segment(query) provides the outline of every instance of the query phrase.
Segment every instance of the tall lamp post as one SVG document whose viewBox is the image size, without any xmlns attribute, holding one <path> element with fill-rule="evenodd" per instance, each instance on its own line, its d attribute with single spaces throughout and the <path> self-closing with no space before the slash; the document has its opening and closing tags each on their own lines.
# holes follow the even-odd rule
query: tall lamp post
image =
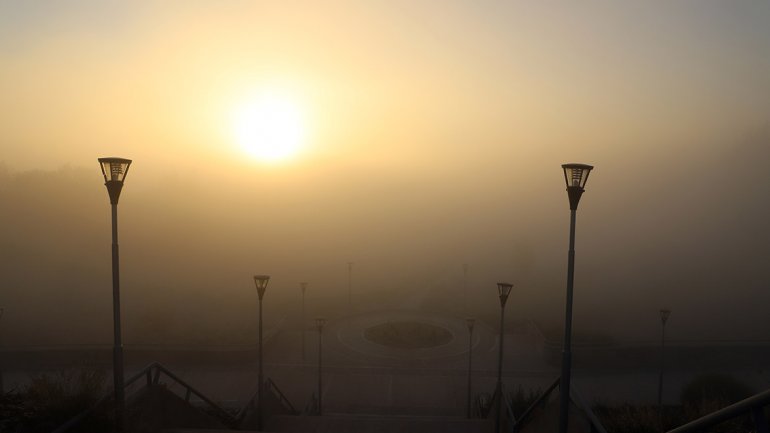
<svg viewBox="0 0 770 433">
<path fill-rule="evenodd" d="M 263 317 L 262 302 L 270 277 L 267 275 L 254 275 L 254 280 L 258 295 L 259 305 L 258 343 L 258 405 L 257 430 L 261 431 L 263 426 L 264 409 L 263 378 Z"/>
<path fill-rule="evenodd" d="M 570 397 L 571 367 L 571 342 L 572 320 L 573 289 L 574 271 L 574 254 L 576 212 L 580 198 L 582 194 L 589 175 L 594 166 L 572 163 L 562 165 L 564 173 L 571 213 L 569 241 L 567 285 L 566 306 L 564 340 L 562 366 L 560 386 L 559 433 L 566 433 L 568 424 L 568 413 Z"/>
<path fill-rule="evenodd" d="M 473 333 L 475 322 L 475 318 L 466 318 L 466 322 L 469 333 L 468 367 L 467 390 L 467 418 L 471 418 L 472 414 L 471 409 L 472 411 L 472 349 Z"/>
<path fill-rule="evenodd" d="M 300 282 L 301 294 L 302 295 L 301 300 L 301 340 L 302 348 L 301 352 L 302 356 L 302 362 L 304 363 L 306 359 L 305 352 L 305 295 L 308 283 L 306 282 Z"/>
<path fill-rule="evenodd" d="M 353 262 L 349 262 L 347 263 L 348 267 L 348 296 L 349 312 L 352 313 L 352 272 Z"/>
<path fill-rule="evenodd" d="M 111 157 L 98 159 L 103 174 L 111 205 L 112 227 L 112 272 L 114 343 L 113 348 L 113 365 L 116 432 L 121 433 L 125 430 L 125 402 L 124 379 L 123 350 L 121 331 L 120 304 L 120 293 L 118 233 L 118 216 L 117 209 L 119 198 L 127 172 L 132 161 L 128 159 Z"/>
<path fill-rule="evenodd" d="M 320 317 L 315 319 L 316 324 L 318 331 L 319 336 L 318 353 L 318 416 L 322 415 L 322 349 L 323 333 L 323 329 L 327 321 L 325 318 Z"/>
<path fill-rule="evenodd" d="M 502 375 L 503 350 L 504 332 L 504 317 L 505 305 L 513 285 L 509 283 L 497 283 L 498 291 L 501 308 L 498 363 L 498 370 L 496 388 L 496 411 L 495 432 L 500 433 L 501 429 L 502 407 L 503 394 Z"/>
<path fill-rule="evenodd" d="M 662 428 L 662 400 L 663 378 L 665 363 L 665 327 L 671 312 L 671 309 L 664 308 L 659 311 L 662 327 L 661 332 L 660 355 L 660 371 L 659 375 L 658 398 L 658 409 L 661 426 Z"/>
<path fill-rule="evenodd" d="M 0 361 L 0 396 L 4 395 L 4 391 L 3 374 L 1 360 Z M 0 319 L 1 321 L 4 312 L 4 308 L 0 308 Z"/>
<path fill-rule="evenodd" d="M 467 289 L 467 277 L 469 266 L 468 264 L 463 264 L 463 307 L 467 315 L 468 308 Z"/>
</svg>

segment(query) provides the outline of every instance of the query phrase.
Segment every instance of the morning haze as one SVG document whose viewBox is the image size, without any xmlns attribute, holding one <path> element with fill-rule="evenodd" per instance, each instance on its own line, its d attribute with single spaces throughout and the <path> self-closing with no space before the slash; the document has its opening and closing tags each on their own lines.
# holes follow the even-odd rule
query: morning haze
<svg viewBox="0 0 770 433">
<path fill-rule="evenodd" d="M 673 310 L 668 336 L 674 343 L 770 342 L 770 325 L 767 321 L 770 199 L 770 97 L 770 6 L 763 1 L 647 3 L 389 2 L 174 2 L 107 5 L 99 2 L 75 1 L 52 4 L 10 2 L 0 3 L 0 276 L 0 345 L 11 351 L 32 347 L 92 345 L 108 347 L 113 343 L 109 203 L 95 158 L 115 155 L 133 160 L 121 197 L 119 220 L 123 338 L 128 350 L 143 345 L 255 345 L 257 321 L 253 274 L 270 274 L 265 317 L 267 328 L 300 331 L 299 281 L 308 281 L 306 320 L 321 314 L 342 322 L 351 312 L 347 296 L 354 298 L 355 314 L 407 306 L 455 317 L 478 316 L 494 329 L 499 307 L 496 282 L 514 283 L 506 314 L 513 321 L 532 321 L 551 340 L 560 340 L 563 325 L 569 212 L 561 163 L 583 162 L 595 165 L 577 214 L 574 332 L 577 338 L 651 345 L 660 337 L 659 308 Z"/>
</svg>

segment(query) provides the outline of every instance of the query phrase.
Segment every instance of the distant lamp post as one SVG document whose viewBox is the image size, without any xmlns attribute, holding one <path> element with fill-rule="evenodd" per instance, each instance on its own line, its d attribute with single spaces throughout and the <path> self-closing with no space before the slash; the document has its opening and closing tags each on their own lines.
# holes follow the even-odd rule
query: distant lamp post
<svg viewBox="0 0 770 433">
<path fill-rule="evenodd" d="M 127 172 L 132 161 L 128 159 L 118 158 L 99 158 L 98 160 L 103 174 L 111 205 L 112 227 L 112 275 L 113 297 L 113 319 L 114 331 L 113 364 L 116 432 L 121 433 L 125 430 L 125 399 L 123 353 L 122 336 L 121 336 L 119 259 L 118 236 L 118 217 L 117 208 L 120 195 Z"/>
<path fill-rule="evenodd" d="M 352 313 L 352 274 L 353 262 L 349 262 L 347 263 L 348 267 L 348 300 L 349 312 Z"/>
<path fill-rule="evenodd" d="M 593 166 L 575 163 L 562 165 L 566 183 L 571 213 L 569 241 L 567 287 L 565 324 L 563 354 L 560 387 L 559 432 L 566 433 L 568 424 L 568 416 L 571 375 L 571 342 L 572 320 L 573 289 L 574 271 L 574 254 L 576 211 L 586 183 Z"/>
<path fill-rule="evenodd" d="M 502 405 L 503 395 L 502 372 L 503 354 L 504 328 L 504 317 L 505 305 L 511 291 L 513 285 L 508 283 L 497 283 L 501 309 L 500 322 L 499 348 L 497 381 L 495 394 L 496 396 L 496 414 L 495 431 L 499 433 L 501 429 Z"/>
<path fill-rule="evenodd" d="M 463 307 L 467 315 L 468 308 L 467 289 L 467 277 L 469 266 L 468 264 L 463 264 Z"/>
<path fill-rule="evenodd" d="M 301 340 L 302 348 L 301 352 L 302 356 L 302 360 L 303 364 L 306 360 L 305 351 L 305 326 L 306 328 L 305 321 L 305 295 L 308 283 L 306 282 L 300 282 L 301 294 L 302 295 L 301 302 Z"/>
<path fill-rule="evenodd" d="M 468 367 L 467 390 L 467 418 L 471 419 L 472 415 L 472 351 L 473 333 L 475 322 L 475 318 L 466 318 L 466 322 L 469 333 Z"/>
<path fill-rule="evenodd" d="M 0 360 L 0 396 L 4 395 L 4 388 L 3 377 L 2 364 L 2 360 Z M 0 308 L 0 319 L 1 321 L 4 312 L 4 308 Z"/>
<path fill-rule="evenodd" d="M 322 415 L 322 350 L 323 333 L 323 329 L 327 322 L 325 318 L 320 317 L 315 319 L 317 329 L 318 329 L 319 340 L 318 349 L 318 416 Z"/>
<path fill-rule="evenodd" d="M 258 405 L 257 430 L 261 431 L 263 427 L 264 407 L 264 397 L 263 390 L 264 386 L 263 371 L 263 317 L 262 302 L 270 277 L 266 275 L 254 275 L 254 280 L 258 295 L 259 307 L 258 341 Z"/>
<path fill-rule="evenodd" d="M 671 313 L 671 309 L 664 309 L 659 310 L 662 327 L 661 332 L 660 355 L 660 371 L 659 376 L 658 399 L 658 404 L 659 416 L 662 424 L 662 410 L 663 412 L 662 403 L 663 379 L 665 363 L 665 327 L 668 319 Z"/>
</svg>

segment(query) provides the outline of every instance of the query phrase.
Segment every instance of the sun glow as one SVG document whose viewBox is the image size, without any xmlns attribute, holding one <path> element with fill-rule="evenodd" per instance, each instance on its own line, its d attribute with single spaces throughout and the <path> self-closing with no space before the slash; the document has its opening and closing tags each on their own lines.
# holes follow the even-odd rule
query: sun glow
<svg viewBox="0 0 770 433">
<path fill-rule="evenodd" d="M 304 120 L 301 111 L 296 103 L 288 97 L 274 94 L 263 94 L 238 108 L 234 114 L 234 133 L 236 141 L 243 149 L 247 153 L 258 160 L 266 162 L 276 162 L 288 159 L 294 156 L 302 149 L 305 136 Z"/>
</svg>

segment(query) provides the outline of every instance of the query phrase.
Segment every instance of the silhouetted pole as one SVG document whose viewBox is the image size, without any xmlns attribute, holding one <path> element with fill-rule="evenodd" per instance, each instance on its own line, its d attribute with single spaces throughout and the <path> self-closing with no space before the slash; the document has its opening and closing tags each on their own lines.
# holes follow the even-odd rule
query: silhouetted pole
<svg viewBox="0 0 770 433">
<path fill-rule="evenodd" d="M 323 328 L 326 323 L 326 319 L 320 317 L 315 319 L 319 335 L 318 354 L 318 416 L 322 415 L 322 351 L 323 332 Z"/>
<path fill-rule="evenodd" d="M 660 356 L 660 371 L 659 375 L 658 398 L 658 409 L 661 426 L 661 430 L 662 428 L 663 410 L 662 403 L 663 379 L 665 363 L 665 327 L 671 312 L 669 309 L 661 309 L 660 311 L 661 325 L 662 323 L 661 333 Z"/>
<path fill-rule="evenodd" d="M 3 370 L 2 369 L 2 360 L 0 360 L 0 396 L 4 395 Z M 1 321 L 4 312 L 4 308 L 0 308 L 0 319 Z"/>
<path fill-rule="evenodd" d="M 304 364 L 306 360 L 305 351 L 305 295 L 308 283 L 306 282 L 301 282 L 300 284 L 302 297 L 301 306 L 301 334 L 302 352 L 301 350 L 302 356 L 302 361 Z"/>
<path fill-rule="evenodd" d="M 496 411 L 495 432 L 500 433 L 501 429 L 502 407 L 503 394 L 502 375 L 503 350 L 504 332 L 504 317 L 505 305 L 512 288 L 512 284 L 506 283 L 498 283 L 499 298 L 501 307 L 500 324 L 499 348 L 498 365 L 498 370 L 496 388 Z"/>
<path fill-rule="evenodd" d="M 467 391 L 467 418 L 471 419 L 472 415 L 472 350 L 473 332 L 474 328 L 475 320 L 474 318 L 466 318 L 466 323 L 468 328 L 469 334 L 468 366 Z"/>
<path fill-rule="evenodd" d="M 349 312 L 352 313 L 352 272 L 353 262 L 349 262 L 347 263 L 348 267 L 348 296 Z"/>
<path fill-rule="evenodd" d="M 259 309 L 258 340 L 258 405 L 257 426 L 257 430 L 261 431 L 263 427 L 264 409 L 264 398 L 263 359 L 263 317 L 262 302 L 270 277 L 266 275 L 255 275 L 254 278 L 255 285 L 258 293 Z"/>
<path fill-rule="evenodd" d="M 463 307 L 467 315 L 468 308 L 467 289 L 467 284 L 468 264 L 463 264 Z"/>
<path fill-rule="evenodd" d="M 584 187 L 593 166 L 582 164 L 564 164 L 563 167 L 570 206 L 570 225 L 568 263 L 566 306 L 564 340 L 562 367 L 560 382 L 559 433 L 567 433 L 570 395 L 571 373 L 571 342 L 572 320 L 573 289 L 574 271 L 574 255 L 576 212 L 581 195 L 584 191 Z"/>
<path fill-rule="evenodd" d="M 121 331 L 120 291 L 118 233 L 118 213 L 117 209 L 119 198 L 128 169 L 132 161 L 127 159 L 119 158 L 98 158 L 105 181 L 105 185 L 108 191 L 111 207 L 112 231 L 112 275 L 113 297 L 113 319 L 114 331 L 113 364 L 114 394 L 115 402 L 115 422 L 116 432 L 121 433 L 125 430 L 125 402 L 124 379 L 123 350 Z"/>
</svg>

